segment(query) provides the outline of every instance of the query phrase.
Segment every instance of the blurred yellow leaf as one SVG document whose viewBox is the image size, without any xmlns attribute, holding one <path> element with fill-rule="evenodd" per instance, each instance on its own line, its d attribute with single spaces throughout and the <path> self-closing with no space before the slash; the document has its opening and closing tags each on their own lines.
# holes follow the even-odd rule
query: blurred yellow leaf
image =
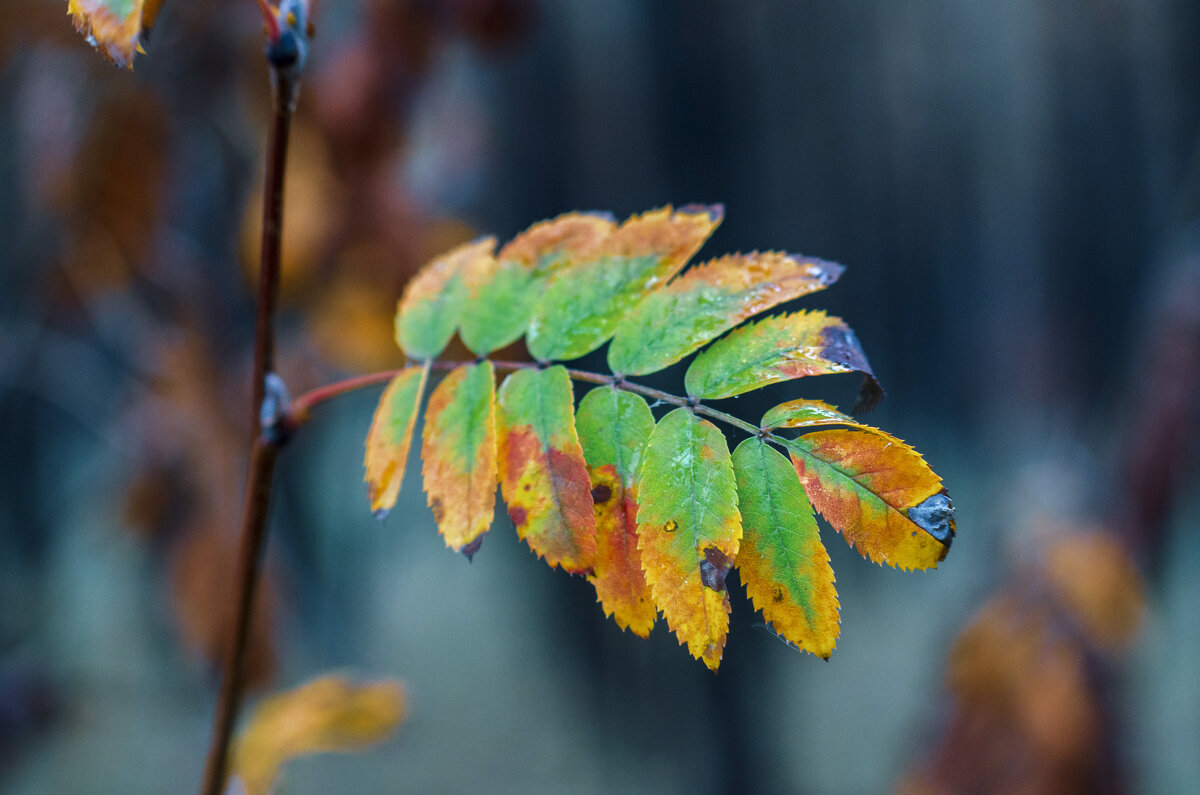
<svg viewBox="0 0 1200 795">
<path fill-rule="evenodd" d="M 231 771 L 238 781 L 232 787 L 249 795 L 264 795 L 269 792 L 282 764 L 297 756 L 326 751 L 355 751 L 382 740 L 404 719 L 405 697 L 402 685 L 393 679 L 355 686 L 336 674 L 313 680 L 297 688 L 265 698 L 254 711 L 234 747 Z"/>
</svg>

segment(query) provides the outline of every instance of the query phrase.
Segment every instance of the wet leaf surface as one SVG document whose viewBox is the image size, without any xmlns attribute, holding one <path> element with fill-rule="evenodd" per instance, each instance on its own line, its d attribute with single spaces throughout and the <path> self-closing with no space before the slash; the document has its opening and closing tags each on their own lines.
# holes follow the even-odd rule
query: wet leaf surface
<svg viewBox="0 0 1200 795">
<path fill-rule="evenodd" d="M 869 433 L 858 430 L 827 430 L 810 433 L 788 443 L 791 457 L 812 504 L 848 542 L 871 560 L 905 569 L 934 568 L 946 555 L 955 530 L 952 507 L 939 526 L 924 527 L 909 516 L 912 509 L 917 509 L 919 519 L 925 518 L 923 507 L 929 499 L 946 500 L 940 480 L 913 448 L 896 438 L 874 429 Z"/>
<path fill-rule="evenodd" d="M 834 263 L 775 252 L 725 256 L 691 269 L 642 301 L 618 326 L 607 358 L 613 372 L 628 375 L 647 374 L 667 367 L 743 321 L 782 303 L 829 286 L 840 276 L 844 268 Z"/>
<path fill-rule="evenodd" d="M 812 507 L 789 460 L 760 438 L 750 438 L 739 444 L 732 457 L 738 492 L 738 505 L 743 524 L 743 535 L 736 563 L 743 584 L 756 607 L 779 635 L 796 646 L 826 659 L 832 654 L 839 632 L 838 601 L 828 554 L 820 539 Z"/>
<path fill-rule="evenodd" d="M 730 455 L 723 435 L 715 426 L 682 407 L 667 414 L 655 427 L 645 450 L 639 481 L 638 533 L 643 567 L 657 606 L 681 642 L 687 644 L 691 654 L 715 671 L 719 665 L 728 632 L 729 599 L 723 582 L 737 555 L 742 532 L 737 493 Z"/>
<path fill-rule="evenodd" d="M 736 329 L 699 354 L 689 367 L 685 379 L 685 387 L 691 397 L 706 399 L 728 398 L 775 383 L 808 376 L 859 371 L 873 378 L 869 365 L 854 334 L 844 322 L 821 311 L 813 311 L 774 316 Z"/>
<path fill-rule="evenodd" d="M 596 522 L 596 557 L 592 581 L 606 615 L 611 615 L 618 625 L 642 637 L 647 637 L 655 622 L 657 613 L 651 592 L 643 573 L 637 533 L 637 474 L 646 442 L 654 428 L 654 419 L 644 399 L 637 395 L 610 387 L 598 387 L 588 392 L 581 401 L 576 416 L 576 424 L 591 482 Z"/>
</svg>

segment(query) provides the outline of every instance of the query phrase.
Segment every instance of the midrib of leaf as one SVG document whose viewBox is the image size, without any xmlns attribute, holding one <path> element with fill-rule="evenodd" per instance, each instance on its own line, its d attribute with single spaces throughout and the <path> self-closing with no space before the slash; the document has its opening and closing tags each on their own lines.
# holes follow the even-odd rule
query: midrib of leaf
<svg viewBox="0 0 1200 795">
<path fill-rule="evenodd" d="M 544 375 L 548 370 L 541 370 L 539 376 L 539 387 L 537 391 L 537 402 L 538 410 L 536 418 L 538 422 L 537 435 L 542 453 L 545 457 L 551 476 L 551 497 L 558 516 L 566 527 L 566 521 L 559 494 L 559 479 L 554 469 L 550 468 L 550 448 L 548 426 L 545 404 L 545 394 L 546 385 Z M 568 526 L 568 530 L 573 532 L 573 528 Z"/>
<path fill-rule="evenodd" d="M 473 495 L 473 477 L 479 464 L 478 451 L 486 437 L 486 418 L 488 411 L 488 405 L 480 406 L 480 400 L 463 401 L 452 399 L 439 419 L 444 419 L 450 424 L 446 427 L 463 429 L 461 440 L 462 444 L 452 446 L 455 461 L 466 476 L 465 480 L 468 506 Z M 489 369 L 482 362 L 473 366 L 458 385 L 456 397 L 460 394 L 468 380 L 477 377 L 475 368 Z M 489 391 L 484 383 L 483 388 L 485 393 Z M 489 371 L 488 376 L 493 377 Z"/>
<path fill-rule="evenodd" d="M 771 530 L 761 534 L 765 536 L 770 536 L 785 553 L 786 562 L 785 570 L 787 575 L 785 584 L 791 593 L 796 594 L 793 598 L 800 603 L 811 626 L 816 622 L 816 613 L 812 603 L 811 589 L 798 581 L 795 574 L 794 546 L 781 539 L 793 539 L 799 534 L 786 529 L 780 518 L 777 506 L 777 501 L 772 494 L 772 483 L 767 471 L 766 455 L 767 449 L 765 445 L 757 448 L 760 467 L 772 521 Z M 802 593 L 803 599 L 799 598 Z"/>
<path fill-rule="evenodd" d="M 859 481 L 857 477 L 834 463 L 818 456 L 810 450 L 801 447 L 801 439 L 787 441 L 787 449 L 797 451 L 807 459 L 816 463 L 817 467 L 830 470 L 840 477 L 850 481 L 850 487 L 858 498 L 858 508 L 861 519 L 862 511 L 861 502 L 875 502 L 883 506 L 886 512 L 895 514 L 907 522 L 911 522 L 907 516 L 893 506 L 878 493 Z M 913 525 L 925 532 L 921 527 Z"/>
</svg>

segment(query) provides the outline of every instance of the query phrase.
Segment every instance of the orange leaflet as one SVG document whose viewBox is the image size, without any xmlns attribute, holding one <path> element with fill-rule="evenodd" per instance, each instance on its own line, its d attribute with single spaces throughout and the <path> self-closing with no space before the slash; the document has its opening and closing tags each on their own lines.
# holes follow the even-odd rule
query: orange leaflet
<svg viewBox="0 0 1200 795">
<path fill-rule="evenodd" d="M 559 566 L 571 573 L 590 573 L 596 556 L 596 527 L 590 481 L 574 424 L 572 384 L 564 368 L 556 366 L 543 370 L 519 370 L 509 375 L 500 388 L 498 425 L 500 430 L 499 459 L 501 489 L 519 536 L 551 566 Z"/>
<path fill-rule="evenodd" d="M 641 463 L 642 450 L 654 426 L 653 417 L 644 399 L 637 395 L 610 387 L 601 387 L 590 390 L 580 403 L 576 416 L 576 423 L 590 478 L 596 518 L 596 559 L 592 581 L 605 614 L 612 615 L 618 625 L 646 638 L 653 627 L 657 614 L 652 594 L 644 576 L 638 542 L 636 517 L 638 510 L 636 476 Z"/>
<path fill-rule="evenodd" d="M 911 446 L 880 431 L 828 430 L 811 433 L 787 443 L 793 463 L 811 503 L 859 552 L 874 561 L 906 569 L 934 568 L 946 555 L 955 533 L 954 508 L 939 479 Z"/>
<path fill-rule="evenodd" d="M 486 360 L 477 364 L 461 366 L 449 374 L 432 393 L 427 406 L 422 449 L 424 483 L 428 501 L 446 544 L 470 557 L 477 551 L 493 517 L 497 476 L 494 371 L 492 363 Z"/>
<path fill-rule="evenodd" d="M 427 365 L 406 368 L 393 378 L 381 397 L 367 439 L 364 463 L 372 512 L 381 517 L 394 506 L 403 480 L 413 431 L 428 372 Z"/>
</svg>

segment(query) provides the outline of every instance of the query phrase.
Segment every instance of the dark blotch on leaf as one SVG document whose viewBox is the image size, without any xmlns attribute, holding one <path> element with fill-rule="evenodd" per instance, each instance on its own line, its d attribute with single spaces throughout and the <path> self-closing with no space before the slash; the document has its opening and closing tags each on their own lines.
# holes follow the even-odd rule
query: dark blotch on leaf
<svg viewBox="0 0 1200 795">
<path fill-rule="evenodd" d="M 524 525 L 527 520 L 527 514 L 525 509 L 519 506 L 511 506 L 508 510 L 508 514 L 515 525 L 520 526 Z"/>
<path fill-rule="evenodd" d="M 676 520 L 669 520 L 663 527 L 664 532 L 669 533 L 675 532 L 678 526 Z"/>
<path fill-rule="evenodd" d="M 444 515 L 444 509 L 440 498 L 435 498 L 430 505 L 432 513 L 436 522 L 441 523 Z"/>
<path fill-rule="evenodd" d="M 594 487 L 591 492 L 594 503 L 601 504 L 606 502 L 612 498 L 612 490 L 608 485 L 602 484 Z"/>
<path fill-rule="evenodd" d="M 482 534 L 466 545 L 462 547 L 461 551 L 464 556 L 471 562 L 475 553 L 479 550 L 484 540 L 485 534 Z"/>
<path fill-rule="evenodd" d="M 705 559 L 700 565 L 701 578 L 704 586 L 716 591 L 723 591 L 725 587 L 725 579 L 731 567 L 731 561 L 721 550 L 715 547 L 709 547 L 704 550 Z"/>
<path fill-rule="evenodd" d="M 821 356 L 829 361 L 863 373 L 867 376 L 861 385 L 859 397 L 853 409 L 854 413 L 869 411 L 879 403 L 883 396 L 883 390 L 874 375 L 854 332 L 844 325 L 827 326 L 821 333 L 822 343 Z"/>
<path fill-rule="evenodd" d="M 907 513 L 909 519 L 946 546 L 950 546 L 955 532 L 954 509 L 953 505 L 947 494 L 940 492 L 931 496 L 918 505 L 911 507 Z"/>
</svg>

